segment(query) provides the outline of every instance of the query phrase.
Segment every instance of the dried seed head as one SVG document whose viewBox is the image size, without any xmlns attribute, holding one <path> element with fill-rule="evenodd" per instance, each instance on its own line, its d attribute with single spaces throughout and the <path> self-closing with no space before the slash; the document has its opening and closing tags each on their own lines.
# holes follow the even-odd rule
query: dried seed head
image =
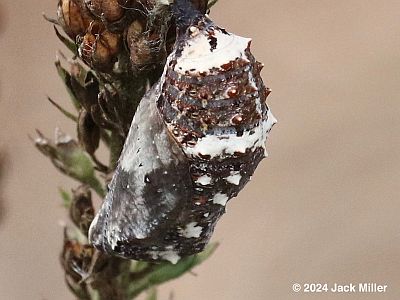
<svg viewBox="0 0 400 300">
<path fill-rule="evenodd" d="M 118 2 L 118 0 L 85 0 L 85 3 L 89 10 L 96 16 L 108 22 L 114 22 L 122 18 L 124 14 L 125 10 L 123 8 Z"/>
<path fill-rule="evenodd" d="M 80 56 L 87 64 L 93 68 L 98 70 L 105 71 L 110 69 L 117 59 L 117 55 L 120 48 L 121 40 L 121 36 L 118 34 L 112 33 L 105 29 L 101 23 L 95 22 L 97 23 L 92 23 L 88 31 L 78 43 L 80 44 L 78 50 Z"/>
<path fill-rule="evenodd" d="M 60 0 L 58 4 L 58 8 L 57 13 L 59 22 L 62 26 L 65 32 L 74 40 L 77 36 L 85 33 L 90 24 L 93 20 L 88 12 L 79 0 Z"/>
<path fill-rule="evenodd" d="M 127 40 L 128 46 L 130 50 L 130 56 L 133 67 L 139 69 L 151 69 L 161 64 L 165 61 L 167 55 L 166 50 L 165 43 L 165 39 L 163 35 L 162 30 L 158 29 L 153 31 L 145 31 L 145 25 L 140 20 L 135 20 L 129 27 L 127 33 Z"/>
<path fill-rule="evenodd" d="M 132 22 L 128 29 L 127 35 L 128 37 L 128 39 L 133 39 L 136 37 L 140 36 L 144 31 L 145 24 L 144 23 L 142 20 L 134 20 L 136 21 Z"/>
</svg>

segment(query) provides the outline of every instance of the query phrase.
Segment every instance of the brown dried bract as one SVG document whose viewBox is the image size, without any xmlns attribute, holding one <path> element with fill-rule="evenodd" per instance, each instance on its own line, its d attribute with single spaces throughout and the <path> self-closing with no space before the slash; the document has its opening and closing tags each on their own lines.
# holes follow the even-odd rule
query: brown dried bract
<svg viewBox="0 0 400 300">
<path fill-rule="evenodd" d="M 78 139 L 80 143 L 88 154 L 93 155 L 99 146 L 100 138 L 100 129 L 94 121 L 90 113 L 88 113 L 85 109 L 81 109 L 78 120 L 78 124 L 77 128 L 78 134 Z"/>
<path fill-rule="evenodd" d="M 86 237 L 87 236 L 90 225 L 94 218 L 94 208 L 92 203 L 91 190 L 86 186 L 84 185 L 79 187 L 75 190 L 73 190 L 73 197 L 70 209 L 70 215 L 71 219 L 74 223 L 81 231 Z"/>
</svg>

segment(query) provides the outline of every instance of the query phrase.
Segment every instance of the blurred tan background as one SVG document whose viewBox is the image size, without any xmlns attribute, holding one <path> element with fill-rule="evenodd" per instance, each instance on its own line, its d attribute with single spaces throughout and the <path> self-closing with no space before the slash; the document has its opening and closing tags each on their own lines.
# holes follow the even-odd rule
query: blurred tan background
<svg viewBox="0 0 400 300">
<path fill-rule="evenodd" d="M 253 52 L 266 66 L 262 74 L 273 92 L 268 101 L 279 122 L 272 132 L 269 144 L 270 157 L 262 163 L 252 181 L 240 195 L 228 205 L 228 212 L 217 228 L 213 241 L 221 241 L 221 246 L 210 260 L 195 270 L 196 276 L 190 275 L 163 286 L 160 299 L 167 300 L 172 289 L 176 300 L 355 299 L 400 299 L 400 138 L 400 0 L 297 0 L 267 1 L 221 0 L 210 15 L 222 26 L 235 33 L 253 38 Z M 8 162 L 1 193 L 6 211 L 0 226 L 0 299 L 24 300 L 29 299 L 73 299 L 64 284 L 58 257 L 62 241 L 62 230 L 58 223 L 66 217 L 57 190 L 58 186 L 71 187 L 75 184 L 57 173 L 50 163 L 34 149 L 27 137 L 38 127 L 51 136 L 56 125 L 73 135 L 74 127 L 45 100 L 46 93 L 62 104 L 68 103 L 68 97 L 53 66 L 56 49 L 63 48 L 55 36 L 51 25 L 43 21 L 40 13 L 55 14 L 56 0 L 29 1 L 15 0 L 0 0 L 0 149 L 7 150 Z M 290 289 L 295 282 L 347 283 L 374 282 L 389 285 L 387 294 L 296 294 Z"/>
</svg>

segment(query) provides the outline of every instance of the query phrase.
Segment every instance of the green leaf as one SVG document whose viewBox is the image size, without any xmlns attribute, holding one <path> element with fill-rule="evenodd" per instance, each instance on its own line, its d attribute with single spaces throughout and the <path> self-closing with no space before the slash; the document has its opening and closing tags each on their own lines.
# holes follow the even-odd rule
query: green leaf
<svg viewBox="0 0 400 300">
<path fill-rule="evenodd" d="M 65 116 L 75 122 L 77 122 L 78 118 L 78 117 L 71 113 L 66 110 L 49 97 L 47 97 L 48 101 L 53 105 Z"/>
<path fill-rule="evenodd" d="M 76 109 L 79 111 L 81 107 L 81 105 L 76 96 L 71 85 L 71 76 L 68 72 L 68 71 L 63 68 L 59 60 L 56 60 L 55 65 L 57 70 L 60 77 L 64 83 L 70 96 L 73 103 Z"/>
<path fill-rule="evenodd" d="M 54 29 L 57 36 L 64 45 L 76 56 L 77 54 L 78 49 L 75 43 L 68 38 L 64 37 L 58 30 L 56 26 L 54 26 Z"/>
<path fill-rule="evenodd" d="M 202 252 L 198 254 L 181 259 L 177 264 L 173 264 L 165 262 L 158 265 L 154 265 L 152 271 L 146 274 L 142 277 L 132 282 L 128 288 L 127 294 L 130 300 L 138 295 L 142 292 L 152 287 L 166 282 L 179 277 L 183 275 L 191 270 L 196 266 L 200 264 L 210 257 L 215 251 L 219 244 L 215 243 L 210 245 Z"/>
<path fill-rule="evenodd" d="M 71 194 L 61 187 L 59 187 L 58 190 L 60 195 L 63 200 L 63 206 L 68 209 L 69 208 L 70 208 L 72 202 L 72 198 Z"/>
<path fill-rule="evenodd" d="M 93 164 L 91 160 L 85 152 L 76 150 L 69 155 L 65 157 L 65 164 L 68 168 L 67 169 L 70 176 L 74 178 L 83 183 L 87 184 L 96 191 L 96 192 L 100 197 L 104 197 L 105 193 L 101 183 L 96 177 L 94 168 Z"/>
</svg>

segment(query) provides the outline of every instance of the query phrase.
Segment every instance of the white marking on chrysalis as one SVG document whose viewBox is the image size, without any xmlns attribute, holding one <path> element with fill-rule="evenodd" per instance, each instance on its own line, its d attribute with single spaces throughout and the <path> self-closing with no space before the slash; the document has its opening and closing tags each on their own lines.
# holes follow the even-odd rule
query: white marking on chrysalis
<svg viewBox="0 0 400 300">
<path fill-rule="evenodd" d="M 213 197 L 213 199 L 212 200 L 214 204 L 218 204 L 224 206 L 225 206 L 227 202 L 229 199 L 227 195 L 226 194 L 218 193 Z"/>
<path fill-rule="evenodd" d="M 272 113 L 271 110 L 268 110 L 267 115 L 267 121 L 265 123 L 265 132 L 269 132 L 274 124 L 278 121 L 277 120 Z"/>
<path fill-rule="evenodd" d="M 199 238 L 203 229 L 201 226 L 196 226 L 197 224 L 197 222 L 192 222 L 188 224 L 187 224 L 185 229 L 184 230 L 180 230 L 180 234 L 181 233 L 183 237 L 188 238 Z"/>
<path fill-rule="evenodd" d="M 265 143 L 268 137 L 268 133 L 277 121 L 270 109 L 267 112 L 267 119 L 265 120 L 259 125 L 253 129 L 254 133 L 250 135 L 250 131 L 246 131 L 242 136 L 237 136 L 236 134 L 208 135 L 199 139 L 194 147 L 182 147 L 185 154 L 193 157 L 197 157 L 200 155 L 208 155 L 212 158 L 217 156 L 226 155 L 232 155 L 236 152 L 245 153 L 247 149 L 252 151 L 256 148 L 261 147 L 266 150 Z M 259 108 L 261 111 L 261 104 L 258 103 Z M 257 99 L 259 103 L 261 99 Z"/>
<path fill-rule="evenodd" d="M 169 137 L 166 130 L 165 130 L 158 136 L 158 140 L 157 147 L 159 155 L 157 156 L 161 161 L 164 165 L 167 165 L 172 161 L 170 148 L 171 149 Z"/>
<path fill-rule="evenodd" d="M 98 212 L 91 223 L 90 228 L 89 226 L 88 236 L 91 237 L 93 236 L 93 232 L 95 228 L 96 226 L 97 228 L 97 224 L 98 220 L 100 214 Z M 92 240 L 91 242 L 93 242 Z"/>
<path fill-rule="evenodd" d="M 240 181 L 242 177 L 240 174 L 240 172 L 231 172 L 231 175 L 225 178 L 227 182 L 228 182 L 235 185 L 239 185 Z"/>
<path fill-rule="evenodd" d="M 242 136 L 238 136 L 235 134 L 211 135 L 207 135 L 204 137 L 199 139 L 194 147 L 184 147 L 183 149 L 186 154 L 193 157 L 197 157 L 200 155 L 207 155 L 211 156 L 211 158 L 225 154 L 228 155 L 232 155 L 236 152 L 245 153 L 247 149 L 253 150 L 258 147 L 262 147 L 265 142 L 264 135 L 266 139 L 264 132 L 264 125 L 261 124 L 253 129 L 254 133 L 250 135 L 250 131 L 244 132 Z"/>
<path fill-rule="evenodd" d="M 200 177 L 194 182 L 201 184 L 202 185 L 208 185 L 212 182 L 212 178 L 211 177 L 207 175 L 204 175 Z"/>
<path fill-rule="evenodd" d="M 252 86 L 253 87 L 257 90 L 258 90 L 257 83 L 255 78 L 252 72 L 248 72 L 249 80 L 249 82 Z M 258 99 L 259 101 L 259 98 Z"/>
<path fill-rule="evenodd" d="M 112 239 L 109 239 L 109 242 L 111 246 L 112 251 L 113 250 L 115 250 L 118 244 L 118 240 L 114 238 L 110 238 Z"/>
<path fill-rule="evenodd" d="M 191 26 L 189 29 L 191 33 L 191 36 L 194 37 L 200 33 L 199 28 L 195 26 Z"/>
<path fill-rule="evenodd" d="M 217 41 L 216 49 L 212 51 L 207 35 L 203 32 L 188 40 L 187 46 L 183 48 L 182 55 L 177 59 L 177 63 L 174 70 L 183 74 L 187 71 L 190 71 L 196 65 L 196 72 L 207 72 L 213 68 L 219 68 L 223 65 L 229 62 L 240 58 L 248 60 L 245 54 L 245 50 L 252 39 L 242 37 L 232 34 L 226 34 L 217 28 L 216 27 L 214 36 Z"/>
<path fill-rule="evenodd" d="M 206 213 L 203 215 L 205 218 L 209 217 L 210 213 Z"/>
<path fill-rule="evenodd" d="M 146 252 L 153 258 L 151 259 L 158 260 L 156 259 L 161 258 L 164 260 L 171 262 L 172 264 L 176 264 L 181 258 L 171 247 L 167 247 L 165 251 L 152 251 Z"/>
<path fill-rule="evenodd" d="M 175 264 L 179 261 L 181 257 L 175 252 L 171 250 L 170 251 L 166 251 L 161 253 L 161 258 L 170 262 L 173 264 Z"/>
<path fill-rule="evenodd" d="M 273 115 L 270 109 L 267 112 L 267 119 L 264 123 L 263 121 L 263 131 L 264 137 L 263 135 L 263 140 L 266 141 L 267 138 L 272 127 L 277 121 L 277 120 Z M 267 151 L 265 141 L 263 144 L 264 152 L 265 157 L 268 157 L 268 153 Z"/>
</svg>

